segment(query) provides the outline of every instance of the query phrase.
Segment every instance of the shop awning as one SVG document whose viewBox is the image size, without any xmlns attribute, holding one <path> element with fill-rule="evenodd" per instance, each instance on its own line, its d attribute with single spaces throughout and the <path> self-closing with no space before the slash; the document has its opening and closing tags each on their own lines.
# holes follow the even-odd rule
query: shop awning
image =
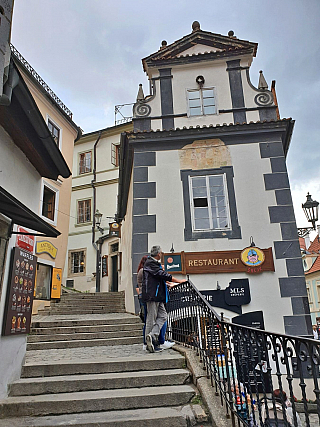
<svg viewBox="0 0 320 427">
<path fill-rule="evenodd" d="M 0 185 L 0 213 L 12 219 L 13 223 L 29 228 L 35 231 L 41 233 L 40 235 L 48 237 L 58 237 L 61 233 L 50 225 L 27 207 L 4 189 Z"/>
</svg>

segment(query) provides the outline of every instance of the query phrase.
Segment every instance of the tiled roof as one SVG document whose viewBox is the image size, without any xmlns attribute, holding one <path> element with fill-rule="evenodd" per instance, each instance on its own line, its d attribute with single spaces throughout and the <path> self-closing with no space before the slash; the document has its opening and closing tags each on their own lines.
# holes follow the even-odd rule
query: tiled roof
<svg viewBox="0 0 320 427">
<path fill-rule="evenodd" d="M 313 253 L 320 253 L 320 242 L 319 235 L 317 235 L 310 245 L 308 249 L 308 252 Z"/>
<path fill-rule="evenodd" d="M 305 275 L 306 275 L 316 272 L 320 271 L 320 256 L 317 256 L 317 258 L 310 269 L 306 272 L 305 271 Z"/>
<path fill-rule="evenodd" d="M 137 134 L 156 133 L 173 132 L 193 130 L 201 129 L 220 128 L 238 126 L 247 126 L 253 124 L 276 123 L 284 122 L 288 122 L 292 121 L 292 118 L 282 118 L 284 119 L 276 120 L 271 120 L 257 121 L 255 122 L 251 121 L 248 123 L 245 122 L 241 123 L 231 123 L 227 124 L 227 123 L 212 125 L 214 124 L 205 125 L 201 126 L 199 125 L 180 128 L 178 128 L 167 130 L 159 130 L 161 129 L 153 130 L 143 130 L 145 131 L 136 130 L 132 132 L 126 132 L 129 134 Z"/>
</svg>

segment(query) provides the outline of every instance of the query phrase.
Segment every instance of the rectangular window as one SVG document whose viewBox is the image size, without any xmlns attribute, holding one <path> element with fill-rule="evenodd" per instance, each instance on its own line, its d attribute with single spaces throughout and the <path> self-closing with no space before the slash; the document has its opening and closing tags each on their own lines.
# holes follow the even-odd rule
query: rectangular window
<svg viewBox="0 0 320 427">
<path fill-rule="evenodd" d="M 112 144 L 111 159 L 111 163 L 115 166 L 119 166 L 119 162 L 120 146 L 119 144 Z"/>
<path fill-rule="evenodd" d="M 86 269 L 86 250 L 84 249 L 81 249 L 77 250 L 73 250 L 69 251 L 68 260 L 68 276 L 83 275 L 85 275 Z"/>
<path fill-rule="evenodd" d="M 78 223 L 79 224 L 84 223 L 91 222 L 91 199 L 86 199 L 88 200 L 84 200 L 78 201 L 77 224 Z"/>
<path fill-rule="evenodd" d="M 316 283 L 317 287 L 317 291 L 318 303 L 320 303 L 320 283 L 318 280 Z"/>
<path fill-rule="evenodd" d="M 310 290 L 310 289 L 307 285 L 307 292 L 309 304 L 313 304 L 312 298 Z"/>
<path fill-rule="evenodd" d="M 214 92 L 214 88 L 204 88 L 196 90 L 187 90 L 188 98 L 189 116 L 194 116 L 216 114 L 216 109 Z"/>
<path fill-rule="evenodd" d="M 42 212 L 42 216 L 43 216 L 53 221 L 54 221 L 55 217 L 55 205 L 56 193 L 44 185 L 43 190 L 43 195 Z"/>
<path fill-rule="evenodd" d="M 190 190 L 190 196 L 192 223 L 192 227 L 194 231 L 211 230 L 223 230 L 230 229 L 229 209 L 227 196 L 226 185 L 224 178 L 224 175 L 208 175 L 204 176 L 189 176 Z"/>
<path fill-rule="evenodd" d="M 84 153 L 80 153 L 79 158 L 79 174 L 83 174 L 91 172 L 91 166 L 92 152 L 90 151 Z"/>
<path fill-rule="evenodd" d="M 60 134 L 60 130 L 53 122 L 48 119 L 48 127 L 51 134 L 54 140 L 59 147 Z"/>
</svg>

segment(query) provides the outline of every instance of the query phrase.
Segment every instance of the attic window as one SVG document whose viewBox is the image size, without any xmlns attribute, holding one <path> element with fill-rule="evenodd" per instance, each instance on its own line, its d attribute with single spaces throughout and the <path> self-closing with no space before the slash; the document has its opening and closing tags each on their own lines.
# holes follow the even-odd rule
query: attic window
<svg viewBox="0 0 320 427">
<path fill-rule="evenodd" d="M 188 100 L 189 116 L 194 116 L 205 115 L 216 114 L 215 96 L 214 92 L 214 88 L 203 88 L 196 90 L 187 90 Z"/>
</svg>

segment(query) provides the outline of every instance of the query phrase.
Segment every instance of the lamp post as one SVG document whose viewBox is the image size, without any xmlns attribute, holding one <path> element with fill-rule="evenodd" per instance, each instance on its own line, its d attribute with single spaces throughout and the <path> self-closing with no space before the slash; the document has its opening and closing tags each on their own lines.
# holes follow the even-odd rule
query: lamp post
<svg viewBox="0 0 320 427">
<path fill-rule="evenodd" d="M 312 225 L 312 227 L 310 227 L 298 228 L 298 236 L 300 237 L 304 237 L 308 235 L 312 230 L 316 230 L 316 223 L 318 220 L 318 216 L 319 204 L 316 200 L 312 200 L 312 198 L 310 194 L 308 192 L 306 201 L 302 206 L 307 219 Z"/>
<path fill-rule="evenodd" d="M 100 237 L 97 242 L 96 251 L 96 292 L 100 292 L 101 266 L 101 251 L 102 241 L 101 237 Z M 97 229 L 99 230 L 102 235 L 104 231 L 102 227 L 100 227 L 103 214 L 98 211 L 100 210 L 97 209 L 94 216 L 95 216 L 95 224 Z"/>
</svg>

